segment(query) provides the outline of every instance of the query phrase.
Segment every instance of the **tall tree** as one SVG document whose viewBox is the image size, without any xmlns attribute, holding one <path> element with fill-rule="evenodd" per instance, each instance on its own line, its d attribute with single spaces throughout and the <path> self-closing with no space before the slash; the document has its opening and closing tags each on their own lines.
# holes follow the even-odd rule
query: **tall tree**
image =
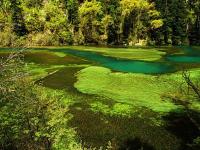
<svg viewBox="0 0 200 150">
<path fill-rule="evenodd" d="M 161 17 L 163 18 L 164 24 L 162 28 L 157 33 L 157 38 L 156 38 L 159 42 L 161 44 L 170 44 L 174 45 L 187 44 L 187 26 L 188 10 L 186 0 L 155 0 L 156 6 L 156 7 L 161 13 Z"/>
<path fill-rule="evenodd" d="M 107 35 L 106 36 L 107 44 L 112 44 L 117 45 L 123 42 L 121 41 L 120 36 L 120 20 L 121 16 L 120 5 L 120 0 L 108 0 L 110 1 L 104 0 L 100 0 L 101 3 L 103 7 L 102 8 L 103 11 L 105 15 L 102 21 L 104 27 L 105 25 L 107 26 L 103 28 L 105 29 L 106 27 L 106 32 L 103 33 Z M 105 22 L 106 20 L 106 24 Z"/>
<path fill-rule="evenodd" d="M 93 0 L 91 1 L 85 1 L 79 8 L 80 27 L 80 34 L 82 34 L 84 38 L 84 42 L 87 43 L 98 43 L 98 38 L 99 34 L 97 30 L 99 28 L 100 24 L 100 16 L 101 16 L 103 12 L 102 13 L 102 8 L 101 3 L 96 1 L 97 0 Z"/>
<path fill-rule="evenodd" d="M 188 0 L 189 11 L 190 13 L 188 21 L 188 28 L 189 40 L 191 45 L 200 45 L 200 37 L 199 39 L 200 35 L 200 1 L 198 0 Z"/>
<path fill-rule="evenodd" d="M 25 26 L 25 23 L 24 18 L 22 13 L 21 4 L 20 0 L 10 0 L 12 13 L 13 30 L 18 36 L 23 36 L 27 34 L 27 30 Z"/>
<path fill-rule="evenodd" d="M 127 41 L 130 41 L 134 43 L 138 42 L 139 39 L 146 39 L 147 35 L 147 33 L 145 36 L 145 33 L 152 29 L 158 28 L 162 26 L 162 20 L 159 19 L 159 12 L 155 9 L 154 4 L 146 0 L 139 0 L 141 1 L 135 0 L 122 0 L 120 2 L 122 14 L 121 21 L 120 30 L 124 37 L 130 39 Z"/>
</svg>

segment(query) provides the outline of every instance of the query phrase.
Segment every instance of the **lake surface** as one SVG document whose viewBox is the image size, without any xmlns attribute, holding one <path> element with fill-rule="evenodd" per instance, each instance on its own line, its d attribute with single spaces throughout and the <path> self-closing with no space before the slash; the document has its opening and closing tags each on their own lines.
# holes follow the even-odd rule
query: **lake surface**
<svg viewBox="0 0 200 150">
<path fill-rule="evenodd" d="M 196 50 L 190 47 L 182 47 L 181 49 L 183 53 L 181 54 L 172 54 L 166 57 L 167 60 L 171 62 L 184 63 L 200 63 L 200 50 Z"/>
<path fill-rule="evenodd" d="M 120 59 L 115 58 L 113 57 L 105 56 L 96 52 L 86 51 L 73 50 L 67 49 L 62 49 L 58 51 L 63 52 L 73 55 L 95 62 L 104 67 L 110 68 L 111 69 L 115 71 L 127 72 L 134 73 L 154 74 L 158 74 L 169 73 L 177 71 L 181 69 L 183 69 L 183 64 L 186 63 L 190 63 L 191 67 L 195 65 L 199 65 L 200 68 L 200 51 L 192 49 L 193 48 L 182 48 L 182 53 L 180 54 L 172 54 L 164 56 L 162 61 L 158 61 L 152 62 L 136 60 Z"/>
<path fill-rule="evenodd" d="M 46 64 L 44 63 L 49 63 L 57 65 L 71 63 L 76 63 L 76 59 L 81 58 L 87 61 L 89 61 L 101 66 L 106 67 L 112 70 L 116 71 L 134 73 L 155 74 L 159 74 L 170 73 L 175 72 L 179 70 L 188 69 L 195 67 L 200 67 L 200 50 L 194 49 L 190 47 L 179 47 L 179 52 L 177 53 L 172 53 L 164 55 L 161 60 L 154 61 L 148 62 L 150 61 L 135 60 L 125 59 L 112 57 L 110 56 L 106 56 L 98 52 L 89 51 L 73 50 L 69 48 L 60 48 L 52 49 L 44 48 L 33 49 L 39 51 L 33 55 L 28 52 L 25 57 L 25 60 L 29 62 L 39 63 Z M 69 57 L 59 57 L 54 56 L 53 52 L 60 52 L 68 54 L 72 55 Z M 83 64 L 86 62 L 82 61 L 80 61 L 79 64 Z M 53 53 L 48 53 L 48 49 L 51 52 Z"/>
<path fill-rule="evenodd" d="M 84 51 L 70 50 L 62 50 L 65 52 L 69 54 L 84 58 L 88 60 L 93 61 L 100 64 L 100 65 L 111 69 L 117 71 L 127 72 L 136 73 L 155 74 L 157 74 L 169 72 L 173 72 L 175 69 L 173 66 L 167 63 L 155 62 L 148 62 L 136 60 L 133 60 L 119 59 L 107 56 L 102 55 L 95 52 Z"/>
</svg>

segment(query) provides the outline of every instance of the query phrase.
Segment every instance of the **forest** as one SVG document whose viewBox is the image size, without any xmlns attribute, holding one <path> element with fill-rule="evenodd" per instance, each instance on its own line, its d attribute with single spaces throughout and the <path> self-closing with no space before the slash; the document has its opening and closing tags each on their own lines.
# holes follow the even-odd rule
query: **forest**
<svg viewBox="0 0 200 150">
<path fill-rule="evenodd" d="M 70 45 L 123 45 L 127 46 L 140 45 L 200 45 L 200 4 L 199 0 L 90 0 L 92 1 L 73 0 L 0 0 L 0 45 L 5 46 L 23 45 L 36 46 L 47 46 Z"/>
</svg>

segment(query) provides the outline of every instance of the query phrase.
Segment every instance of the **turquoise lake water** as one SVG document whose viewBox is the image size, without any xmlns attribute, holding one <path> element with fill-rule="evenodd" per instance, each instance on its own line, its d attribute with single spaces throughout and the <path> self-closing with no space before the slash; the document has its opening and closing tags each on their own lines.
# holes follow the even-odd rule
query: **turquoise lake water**
<svg viewBox="0 0 200 150">
<path fill-rule="evenodd" d="M 152 62 L 148 62 L 136 60 L 117 59 L 112 57 L 104 56 L 100 54 L 93 52 L 84 51 L 70 50 L 61 50 L 69 54 L 84 58 L 85 59 L 99 63 L 101 66 L 109 68 L 116 71 L 128 72 L 137 73 L 156 74 L 169 72 L 173 72 L 175 70 L 173 66 L 166 63 Z"/>
<path fill-rule="evenodd" d="M 167 60 L 171 62 L 186 63 L 200 63 L 200 50 L 195 50 L 190 47 L 182 47 L 181 49 L 183 53 L 184 54 L 173 54 L 166 57 Z"/>
<path fill-rule="evenodd" d="M 83 51 L 66 49 L 58 50 L 62 52 L 63 52 L 80 57 L 95 62 L 104 67 L 106 67 L 116 71 L 129 72 L 134 73 L 155 74 L 160 74 L 174 72 L 178 70 L 178 65 L 181 66 L 181 64 L 186 63 L 196 64 L 200 66 L 200 51 L 194 50 L 190 48 L 182 48 L 183 53 L 181 54 L 173 54 L 167 55 L 162 58 L 166 61 L 160 61 L 152 62 L 136 60 L 120 59 L 119 59 L 112 57 L 105 56 L 95 52 L 87 51 Z"/>
<path fill-rule="evenodd" d="M 135 73 L 154 74 L 160 74 L 176 72 L 176 71 L 184 69 L 189 69 L 195 67 L 196 67 L 200 68 L 200 50 L 198 49 L 194 49 L 190 47 L 179 47 L 180 52 L 176 53 L 165 54 L 161 60 L 149 62 L 147 61 L 136 60 L 122 59 L 102 55 L 101 53 L 89 51 L 74 50 L 67 48 L 57 48 L 52 51 L 55 52 L 62 52 L 88 60 L 93 62 L 97 65 L 109 68 L 110 69 L 116 71 Z M 43 53 L 43 50 L 47 50 L 51 51 L 50 49 L 46 48 L 36 48 L 36 49 L 39 53 L 34 57 L 35 56 L 30 56 L 27 58 L 28 62 L 32 61 L 36 63 L 41 62 L 45 63 L 46 62 L 51 62 L 57 64 L 61 63 L 62 64 L 69 63 L 69 60 L 64 58 L 59 58 L 59 57 L 55 59 L 51 54 L 51 56 L 47 53 Z"/>
</svg>

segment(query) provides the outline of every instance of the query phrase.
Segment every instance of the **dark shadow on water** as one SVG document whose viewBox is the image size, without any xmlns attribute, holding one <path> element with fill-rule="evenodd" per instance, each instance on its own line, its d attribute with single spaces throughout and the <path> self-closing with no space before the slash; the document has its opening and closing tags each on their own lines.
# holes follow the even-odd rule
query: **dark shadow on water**
<svg viewBox="0 0 200 150">
<path fill-rule="evenodd" d="M 85 147 L 98 147 L 107 145 L 108 141 L 112 141 L 112 144 L 116 145 L 116 150 L 139 150 L 143 148 L 143 150 L 152 150 L 156 149 L 167 150 L 177 150 L 179 146 L 179 140 L 176 139 L 175 136 L 169 134 L 165 128 L 158 126 L 153 125 L 149 118 L 155 117 L 155 114 L 148 110 L 142 110 L 145 112 L 141 112 L 142 116 L 134 115 L 130 117 L 115 116 L 105 115 L 99 112 L 93 112 L 88 105 L 89 101 L 94 101 L 97 97 L 84 97 L 80 100 L 69 108 L 71 114 L 73 114 L 73 117 L 69 124 L 71 126 L 75 129 L 80 138 L 79 140 L 83 143 Z"/>
<path fill-rule="evenodd" d="M 200 132 L 198 128 L 199 128 L 200 122 L 200 113 L 198 112 L 193 111 L 189 110 L 191 111 L 186 111 L 183 113 L 179 113 L 173 112 L 162 118 L 167 122 L 167 123 L 165 128 L 178 138 L 181 140 L 181 145 L 180 150 L 189 150 L 193 149 L 197 150 L 196 147 L 192 147 L 188 145 L 190 145 L 194 142 L 192 141 L 199 136 L 200 136 Z M 199 146 L 198 150 L 200 149 L 200 147 Z"/>
<path fill-rule="evenodd" d="M 54 73 L 47 76 L 37 81 L 36 83 L 38 83 L 44 86 L 52 89 L 67 90 L 73 91 L 75 90 L 74 85 L 74 84 L 77 80 L 75 76 L 76 73 L 82 69 L 84 68 L 82 67 L 66 67 L 64 68 L 59 70 Z"/>
<path fill-rule="evenodd" d="M 153 146 L 152 146 L 147 143 L 143 143 L 139 138 L 134 138 L 136 139 L 128 139 L 122 143 L 124 144 L 118 148 L 120 149 L 118 150 L 154 150 Z"/>
</svg>

